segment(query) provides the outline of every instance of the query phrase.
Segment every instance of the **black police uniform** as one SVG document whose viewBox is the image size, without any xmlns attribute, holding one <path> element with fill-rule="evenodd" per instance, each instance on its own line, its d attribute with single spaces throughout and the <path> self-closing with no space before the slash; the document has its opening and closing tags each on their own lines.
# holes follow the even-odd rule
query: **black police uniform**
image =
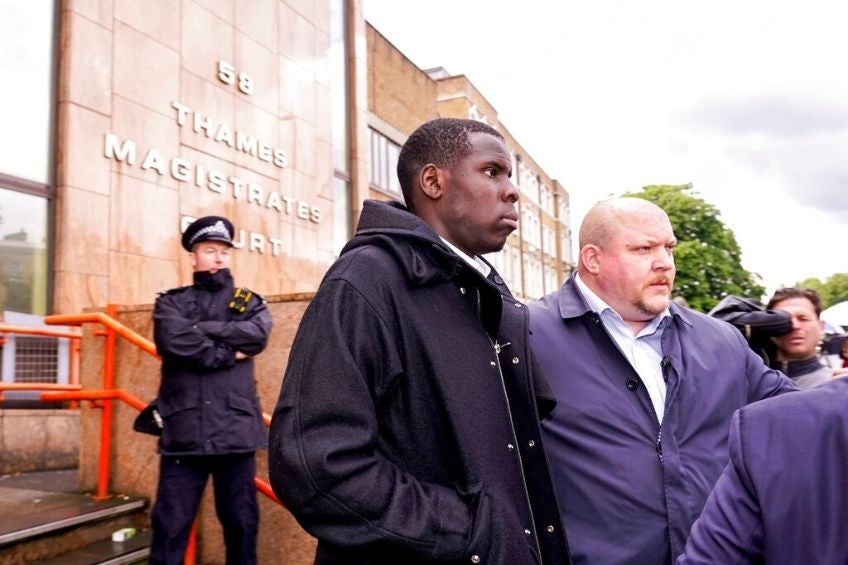
<svg viewBox="0 0 848 565">
<path fill-rule="evenodd" d="M 161 460 L 156 502 L 152 511 L 153 535 L 150 563 L 181 563 L 190 531 L 209 475 L 213 476 L 216 510 L 224 532 L 228 563 L 248 564 L 256 562 L 256 538 L 258 527 L 258 507 L 254 483 L 255 469 L 254 451 L 268 446 L 255 384 L 253 358 L 235 361 L 236 350 L 253 357 L 264 349 L 273 322 L 263 298 L 245 289 L 237 289 L 228 268 L 215 273 L 195 272 L 193 285 L 165 291 L 157 298 L 154 309 L 154 340 L 162 360 L 162 377 L 157 402 L 163 425 L 159 446 Z M 190 226 L 183 238 L 183 246 L 189 248 L 200 240 L 215 239 L 229 243 L 229 239 L 208 232 L 190 240 L 201 228 L 213 225 L 208 218 L 202 218 Z M 232 234 L 231 224 L 224 219 L 223 226 Z M 211 216 L 213 222 L 223 219 Z"/>
</svg>

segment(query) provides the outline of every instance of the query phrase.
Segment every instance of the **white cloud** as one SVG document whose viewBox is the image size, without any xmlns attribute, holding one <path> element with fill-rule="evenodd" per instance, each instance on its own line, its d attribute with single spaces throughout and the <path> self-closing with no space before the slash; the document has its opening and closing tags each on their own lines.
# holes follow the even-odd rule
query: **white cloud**
<svg viewBox="0 0 848 565">
<path fill-rule="evenodd" d="M 519 4 L 503 0 L 430 1 L 411 3 L 388 0 L 365 0 L 366 19 L 422 69 L 441 65 L 452 73 L 465 74 L 499 111 L 501 120 L 544 169 L 571 191 L 574 231 L 590 205 L 600 198 L 652 184 L 693 183 L 695 190 L 721 210 L 724 221 L 737 234 L 746 267 L 760 274 L 770 289 L 811 276 L 825 278 L 835 272 L 848 272 L 848 181 L 848 74 L 841 71 L 848 48 L 848 3 L 823 0 L 730 1 L 654 0 L 533 1 Z"/>
</svg>

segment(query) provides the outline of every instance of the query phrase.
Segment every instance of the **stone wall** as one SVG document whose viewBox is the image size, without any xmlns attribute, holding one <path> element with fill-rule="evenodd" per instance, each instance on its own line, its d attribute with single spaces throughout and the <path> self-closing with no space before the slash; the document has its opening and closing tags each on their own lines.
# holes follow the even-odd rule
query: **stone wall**
<svg viewBox="0 0 848 565">
<path fill-rule="evenodd" d="M 0 410 L 0 474 L 10 474 L 38 470 L 49 470 L 75 468 L 79 461 L 80 427 L 80 410 L 70 410 L 52 409 L 46 410 L 18 409 Z"/>
</svg>

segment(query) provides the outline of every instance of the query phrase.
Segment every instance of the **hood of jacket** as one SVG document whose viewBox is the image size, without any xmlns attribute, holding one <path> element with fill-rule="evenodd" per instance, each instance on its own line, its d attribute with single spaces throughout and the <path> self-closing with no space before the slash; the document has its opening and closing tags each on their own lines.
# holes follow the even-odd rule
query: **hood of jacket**
<svg viewBox="0 0 848 565">
<path fill-rule="evenodd" d="M 389 252 L 404 268 L 411 283 L 417 286 L 426 286 L 450 280 L 465 268 L 464 261 L 447 246 L 429 224 L 411 212 L 400 203 L 365 200 L 356 233 L 341 251 L 341 257 L 365 245 L 375 245 Z"/>
</svg>

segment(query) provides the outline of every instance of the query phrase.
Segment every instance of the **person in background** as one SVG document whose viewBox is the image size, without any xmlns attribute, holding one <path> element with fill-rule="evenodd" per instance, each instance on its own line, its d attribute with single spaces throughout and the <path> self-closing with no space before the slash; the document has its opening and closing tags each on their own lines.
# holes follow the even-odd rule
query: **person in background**
<svg viewBox="0 0 848 565">
<path fill-rule="evenodd" d="M 270 432 L 269 462 L 272 487 L 301 525 L 318 539 L 315 564 L 377 565 L 416 564 L 552 565 L 570 562 L 542 443 L 539 418 L 551 409 L 550 392 L 534 364 L 528 343 L 526 306 L 512 297 L 502 278 L 481 255 L 500 250 L 517 224 L 518 191 L 511 181 L 512 161 L 502 135 L 488 125 L 470 120 L 441 118 L 425 123 L 412 133 L 401 149 L 397 170 L 406 204 L 365 201 L 356 234 L 326 275 L 304 315 L 293 344 Z"/>
<path fill-rule="evenodd" d="M 587 214 L 579 231 L 579 270 L 562 288 L 531 305 L 531 343 L 554 392 L 557 406 L 543 421 L 543 436 L 574 563 L 604 565 L 669 564 L 682 552 L 689 531 L 727 461 L 727 433 L 734 410 L 761 399 L 797 389 L 789 379 L 766 366 L 732 325 L 670 302 L 675 275 L 673 250 L 677 241 L 665 211 L 648 201 L 636 198 L 616 198 L 597 203 Z"/>
<path fill-rule="evenodd" d="M 848 489 L 846 485 L 848 468 L 848 380 L 836 379 L 813 389 L 762 401 L 740 409 L 732 420 L 729 445 L 730 462 L 719 479 L 691 533 L 678 565 L 736 564 L 765 563 L 769 565 L 824 564 L 846 563 L 848 554 Z"/>
<path fill-rule="evenodd" d="M 767 308 L 784 311 L 792 316 L 792 329 L 788 334 L 771 338 L 777 348 L 776 359 L 771 366 L 780 370 L 789 377 L 802 389 L 811 388 L 830 381 L 834 375 L 834 370 L 820 361 L 817 349 L 824 331 L 824 322 L 820 319 L 821 307 L 821 299 L 816 291 L 808 288 L 786 287 L 776 291 L 767 304 Z"/>
<path fill-rule="evenodd" d="M 162 378 L 156 402 L 162 421 L 162 434 L 159 441 L 160 469 L 156 500 L 151 514 L 153 529 L 150 562 L 154 564 L 182 564 L 190 530 L 209 476 L 213 478 L 216 511 L 223 528 L 227 565 L 256 564 L 256 542 L 259 514 L 254 481 L 256 470 L 254 452 L 267 446 L 267 437 L 255 385 L 253 357 L 265 348 L 272 325 L 271 316 L 262 297 L 245 288 L 235 287 L 230 271 L 233 225 L 227 218 L 206 215 L 189 225 L 181 238 L 193 270 L 193 284 L 165 291 L 156 300 L 153 313 L 155 345 L 162 360 Z"/>
<path fill-rule="evenodd" d="M 843 361 L 842 368 L 848 368 L 848 339 L 842 340 L 841 351 L 841 357 Z"/>
</svg>

